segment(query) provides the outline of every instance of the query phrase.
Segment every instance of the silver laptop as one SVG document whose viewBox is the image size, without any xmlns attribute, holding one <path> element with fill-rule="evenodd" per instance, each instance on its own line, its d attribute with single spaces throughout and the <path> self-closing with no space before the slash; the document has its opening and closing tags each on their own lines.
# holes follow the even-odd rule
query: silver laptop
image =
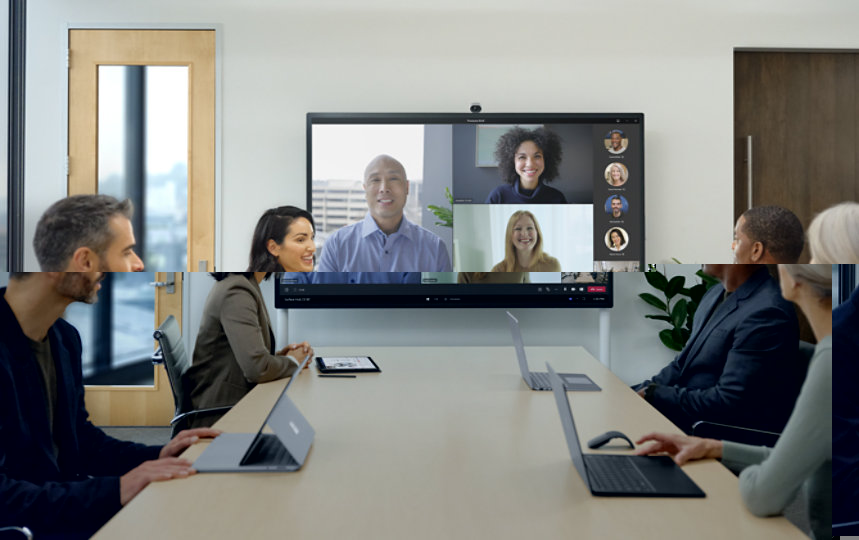
<svg viewBox="0 0 859 540">
<path fill-rule="evenodd" d="M 199 472 L 279 472 L 294 471 L 300 468 L 304 463 L 316 433 L 286 393 L 289 387 L 311 358 L 309 354 L 292 376 L 257 433 L 224 433 L 215 438 L 192 465 Z M 273 433 L 263 433 L 264 426 L 269 426 Z"/>
<path fill-rule="evenodd" d="M 705 497 L 704 493 L 674 462 L 669 456 L 644 456 L 583 454 L 581 448 L 568 398 L 562 380 L 547 362 L 547 367 L 572 462 L 581 477 L 593 495 L 602 496 L 667 497 Z"/>
<path fill-rule="evenodd" d="M 552 389 L 547 372 L 530 372 L 528 366 L 518 319 L 507 310 L 507 315 L 520 369 L 521 375 L 526 384 L 533 390 L 547 391 Z M 564 381 L 567 390 L 572 391 L 599 391 L 602 389 L 586 375 L 582 374 L 563 373 L 559 375 Z"/>
</svg>

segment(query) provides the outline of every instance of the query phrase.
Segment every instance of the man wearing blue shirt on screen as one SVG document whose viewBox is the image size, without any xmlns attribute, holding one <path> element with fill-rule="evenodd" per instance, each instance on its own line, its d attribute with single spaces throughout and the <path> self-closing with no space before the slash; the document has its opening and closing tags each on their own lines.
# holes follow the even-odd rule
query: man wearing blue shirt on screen
<svg viewBox="0 0 859 540">
<path fill-rule="evenodd" d="M 317 269 L 320 272 L 445 272 L 451 271 L 451 262 L 444 242 L 435 234 L 409 221 L 403 214 L 409 189 L 409 185 L 403 165 L 391 156 L 381 155 L 374 158 L 365 169 L 363 186 L 365 191 L 369 212 L 362 221 L 339 229 L 325 242 Z"/>
</svg>

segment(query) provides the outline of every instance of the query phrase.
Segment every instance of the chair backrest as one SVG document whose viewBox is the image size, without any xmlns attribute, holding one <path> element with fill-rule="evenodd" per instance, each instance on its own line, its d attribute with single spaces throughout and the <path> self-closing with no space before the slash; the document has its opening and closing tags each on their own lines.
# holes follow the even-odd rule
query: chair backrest
<svg viewBox="0 0 859 540">
<path fill-rule="evenodd" d="M 806 369 L 807 369 L 814 354 L 815 349 L 815 345 L 806 341 L 800 340 L 799 343 L 799 354 L 802 362 Z"/>
<path fill-rule="evenodd" d="M 181 335 L 179 326 L 174 316 L 170 315 L 153 334 L 160 345 L 164 363 L 172 391 L 177 415 L 190 410 L 190 397 L 186 395 L 182 377 L 191 365 Z"/>
</svg>

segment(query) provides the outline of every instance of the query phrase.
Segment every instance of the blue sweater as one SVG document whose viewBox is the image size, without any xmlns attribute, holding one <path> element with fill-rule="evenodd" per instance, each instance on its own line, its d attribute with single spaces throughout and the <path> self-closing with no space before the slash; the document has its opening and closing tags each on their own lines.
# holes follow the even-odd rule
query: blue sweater
<svg viewBox="0 0 859 540">
<path fill-rule="evenodd" d="M 504 184 L 495 188 L 486 199 L 485 203 L 490 204 L 566 204 L 567 202 L 562 192 L 546 185 L 541 180 L 530 195 L 523 194 L 520 189 L 519 179 L 517 179 L 514 185 Z"/>
</svg>

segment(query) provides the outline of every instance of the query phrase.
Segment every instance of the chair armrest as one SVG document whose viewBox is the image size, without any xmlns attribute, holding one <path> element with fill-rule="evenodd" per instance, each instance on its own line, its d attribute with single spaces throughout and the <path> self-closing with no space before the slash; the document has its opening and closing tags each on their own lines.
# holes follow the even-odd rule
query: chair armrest
<svg viewBox="0 0 859 540">
<path fill-rule="evenodd" d="M 692 435 L 699 437 L 725 440 L 757 446 L 764 446 L 773 447 L 780 436 L 780 433 L 737 426 L 728 425 L 705 421 L 698 421 L 693 424 L 692 429 Z"/>
<path fill-rule="evenodd" d="M 184 420 L 188 420 L 193 417 L 202 414 L 206 414 L 220 412 L 225 412 L 230 410 L 233 406 L 222 406 L 211 408 L 201 409 L 190 411 L 176 415 L 170 422 L 171 426 L 175 425 L 179 422 Z"/>
<path fill-rule="evenodd" d="M 33 533 L 26 527 L 18 527 L 10 526 L 8 527 L 0 527 L 0 533 L 13 532 L 20 533 L 20 535 L 28 540 L 33 540 Z M 3 535 L 4 538 L 9 536 Z"/>
</svg>

